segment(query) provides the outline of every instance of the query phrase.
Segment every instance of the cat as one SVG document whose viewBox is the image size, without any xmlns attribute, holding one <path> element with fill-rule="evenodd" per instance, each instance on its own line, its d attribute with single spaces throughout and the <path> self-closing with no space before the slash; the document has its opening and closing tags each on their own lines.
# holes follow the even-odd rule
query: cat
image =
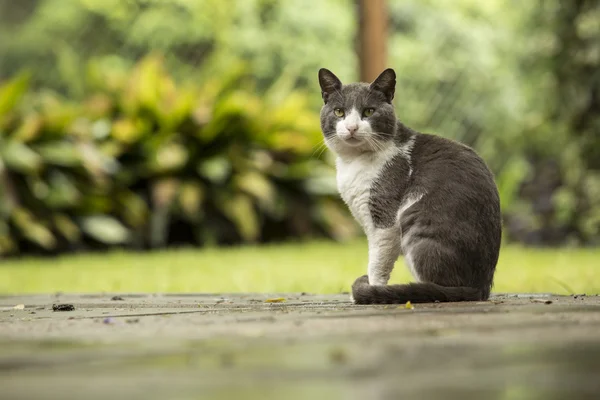
<svg viewBox="0 0 600 400">
<path fill-rule="evenodd" d="M 438 136 L 414 131 L 397 119 L 392 102 L 395 94 L 396 74 L 391 68 L 385 70 L 371 83 L 352 83 L 343 85 L 332 71 L 322 68 L 317 72 L 323 100 L 320 116 L 325 145 L 336 155 L 337 186 L 342 198 L 365 233 L 368 241 L 368 261 L 367 274 L 356 279 L 352 286 L 352 297 L 355 304 L 481 301 L 489 298 L 500 249 L 502 229 L 499 195 L 493 175 L 483 160 L 469 146 Z M 387 285 L 396 260 L 402 254 L 416 283 Z"/>
</svg>

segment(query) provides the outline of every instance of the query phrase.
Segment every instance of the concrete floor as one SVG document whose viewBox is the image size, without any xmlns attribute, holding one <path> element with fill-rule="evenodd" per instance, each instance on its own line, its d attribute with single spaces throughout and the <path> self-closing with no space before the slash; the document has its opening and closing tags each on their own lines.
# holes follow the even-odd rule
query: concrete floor
<svg viewBox="0 0 600 400">
<path fill-rule="evenodd" d="M 320 296 L 301 294 L 201 294 L 177 295 L 103 294 L 83 295 L 60 294 L 52 295 L 0 297 L 0 399 L 392 399 L 600 399 L 600 296 L 496 295 L 488 302 L 414 305 L 413 309 L 401 306 L 354 306 L 346 295 Z M 53 311 L 53 305 L 71 304 L 74 311 Z M 267 302 L 281 297 L 285 302 Z"/>
</svg>

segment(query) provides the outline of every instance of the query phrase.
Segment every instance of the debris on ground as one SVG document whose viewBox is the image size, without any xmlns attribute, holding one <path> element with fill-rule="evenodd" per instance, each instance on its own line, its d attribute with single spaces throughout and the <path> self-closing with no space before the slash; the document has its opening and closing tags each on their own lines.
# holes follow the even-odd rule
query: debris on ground
<svg viewBox="0 0 600 400">
<path fill-rule="evenodd" d="M 414 307 L 410 301 L 407 301 L 404 306 L 404 308 L 408 309 L 412 309 L 410 310 L 414 309 Z"/>
<path fill-rule="evenodd" d="M 286 301 L 286 299 L 281 297 L 279 298 L 272 298 L 265 300 L 265 303 L 281 303 Z"/>
<path fill-rule="evenodd" d="M 68 304 L 64 303 L 66 304 L 53 304 L 52 309 L 52 310 L 56 312 L 73 311 L 75 310 L 75 308 L 72 304 Z"/>
<path fill-rule="evenodd" d="M 348 355 L 346 351 L 344 349 L 340 348 L 335 348 L 330 351 L 329 356 L 330 361 L 334 364 L 340 365 L 348 362 Z"/>
<path fill-rule="evenodd" d="M 553 303 L 552 300 L 536 299 L 531 299 L 531 302 L 538 303 L 548 304 L 552 304 Z"/>
<path fill-rule="evenodd" d="M 124 298 L 120 296 L 114 296 L 110 299 L 113 301 L 124 301 Z"/>
<path fill-rule="evenodd" d="M 113 318 L 108 317 L 108 318 L 103 319 L 103 323 L 106 324 L 113 324 L 114 322 Z"/>
<path fill-rule="evenodd" d="M 26 307 L 25 306 L 24 304 L 19 304 L 15 306 L 14 305 L 13 309 L 18 310 L 22 310 Z"/>
<path fill-rule="evenodd" d="M 227 368 L 234 366 L 235 360 L 234 356 L 231 352 L 227 352 L 222 354 L 221 353 L 220 360 L 221 366 Z"/>
</svg>

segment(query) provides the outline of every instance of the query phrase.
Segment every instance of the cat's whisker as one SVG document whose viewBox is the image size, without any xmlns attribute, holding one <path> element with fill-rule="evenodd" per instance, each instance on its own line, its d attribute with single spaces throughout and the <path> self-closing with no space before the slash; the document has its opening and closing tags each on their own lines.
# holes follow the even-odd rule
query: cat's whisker
<svg viewBox="0 0 600 400">
<path fill-rule="evenodd" d="M 377 139 L 370 135 L 366 135 L 368 136 L 365 136 L 367 143 L 374 151 L 382 151 L 384 148 L 382 143 L 377 140 Z"/>
<path fill-rule="evenodd" d="M 319 143 L 314 146 L 313 147 L 313 151 L 311 155 L 312 158 L 317 152 L 319 152 L 322 148 L 323 146 L 327 146 L 326 145 L 323 139 Z"/>
<path fill-rule="evenodd" d="M 324 141 L 323 146 L 319 154 L 318 155 L 319 159 L 323 154 L 323 153 L 327 151 L 328 150 L 328 146 L 326 142 L 325 143 Z"/>
<path fill-rule="evenodd" d="M 319 159 L 323 154 L 323 153 L 329 148 L 325 145 L 321 151 L 318 156 Z"/>
</svg>

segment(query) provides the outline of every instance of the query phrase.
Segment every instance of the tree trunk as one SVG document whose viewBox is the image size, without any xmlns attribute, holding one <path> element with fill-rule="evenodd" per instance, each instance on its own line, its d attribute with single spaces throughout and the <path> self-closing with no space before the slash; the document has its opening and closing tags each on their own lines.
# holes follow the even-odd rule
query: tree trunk
<svg viewBox="0 0 600 400">
<path fill-rule="evenodd" d="M 388 26 L 388 16 L 386 0 L 358 0 L 358 17 L 359 21 L 358 42 L 358 52 L 360 68 L 360 80 L 364 82 L 370 82 L 376 78 L 387 66 L 387 48 Z"/>
</svg>

